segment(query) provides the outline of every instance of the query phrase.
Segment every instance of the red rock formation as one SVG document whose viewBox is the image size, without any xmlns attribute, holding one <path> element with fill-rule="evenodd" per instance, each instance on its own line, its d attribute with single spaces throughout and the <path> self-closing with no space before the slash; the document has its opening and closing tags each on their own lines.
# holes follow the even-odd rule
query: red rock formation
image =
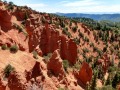
<svg viewBox="0 0 120 90">
<path fill-rule="evenodd" d="M 40 63 L 38 62 L 37 61 L 31 71 L 26 72 L 26 78 L 28 82 L 31 78 L 37 79 L 35 78 L 41 75 Z"/>
<path fill-rule="evenodd" d="M 15 15 L 17 19 L 19 21 L 21 21 L 25 19 L 25 12 L 21 12 L 21 10 L 17 8 L 16 12 L 13 13 L 14 17 Z"/>
<path fill-rule="evenodd" d="M 39 44 L 35 49 L 35 50 L 39 56 L 43 56 L 43 54 L 40 48 L 39 49 Z"/>
<path fill-rule="evenodd" d="M 60 49 L 60 54 L 62 59 L 68 59 L 68 43 L 67 45 L 68 41 L 66 38 L 67 37 L 61 36 L 61 40 Z"/>
<path fill-rule="evenodd" d="M 103 68 L 105 74 L 108 69 L 110 65 L 110 61 L 108 55 L 106 53 L 105 56 L 104 54 L 102 58 L 103 60 Z"/>
<path fill-rule="evenodd" d="M 50 70 L 56 75 L 61 75 L 59 74 L 64 75 L 64 71 L 62 63 L 62 59 L 60 57 L 59 50 L 57 50 L 55 51 L 54 52 L 51 58 L 50 59 L 50 60 L 47 65 L 48 70 Z"/>
<path fill-rule="evenodd" d="M 41 33 L 40 47 L 43 53 L 43 54 L 47 54 L 48 53 L 53 52 L 57 49 L 59 48 L 59 32 L 50 28 L 48 24 L 46 23 L 45 27 Z"/>
<path fill-rule="evenodd" d="M 70 39 L 68 43 L 68 59 L 70 63 L 75 64 L 77 60 L 77 46 L 75 42 L 74 43 L 72 39 Z"/>
<path fill-rule="evenodd" d="M 77 59 L 77 46 L 75 42 L 74 43 L 72 39 L 68 40 L 63 36 L 61 36 L 61 45 L 59 46 L 61 46 L 60 50 L 61 58 L 63 59 L 67 59 L 71 64 L 75 64 Z"/>
<path fill-rule="evenodd" d="M 19 76 L 16 72 L 12 72 L 14 73 L 11 73 L 8 79 L 8 86 L 10 90 L 25 90 L 25 85 L 24 85 L 22 81 L 22 84 L 19 78 Z"/>
<path fill-rule="evenodd" d="M 92 77 L 92 68 L 91 68 L 88 66 L 90 65 L 85 62 L 83 62 L 82 66 L 79 72 L 76 76 L 79 84 L 83 86 L 84 88 L 86 85 L 86 83 L 91 81 Z"/>
<path fill-rule="evenodd" d="M 6 84 L 5 86 L 3 82 L 0 77 L 0 90 L 5 90 L 6 88 Z"/>
<path fill-rule="evenodd" d="M 0 6 L 3 6 L 3 4 L 0 0 Z"/>
<path fill-rule="evenodd" d="M 12 17 L 8 11 L 6 10 L 1 10 L 0 8 L 0 25 L 2 30 L 6 32 L 12 28 L 11 17 Z"/>
</svg>

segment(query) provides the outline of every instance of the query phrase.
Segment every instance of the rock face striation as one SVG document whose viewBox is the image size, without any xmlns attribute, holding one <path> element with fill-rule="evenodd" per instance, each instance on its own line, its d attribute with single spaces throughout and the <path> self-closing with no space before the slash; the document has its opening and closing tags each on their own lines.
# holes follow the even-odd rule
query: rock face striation
<svg viewBox="0 0 120 90">
<path fill-rule="evenodd" d="M 47 65 L 48 70 L 52 70 L 50 71 L 54 73 L 52 74 L 58 75 L 56 76 L 60 75 L 64 76 L 65 73 L 64 72 L 62 61 L 61 56 L 60 58 L 59 50 L 58 50 L 54 51 L 54 52 Z"/>
<path fill-rule="evenodd" d="M 84 61 L 80 70 L 76 75 L 76 77 L 78 81 L 78 83 L 84 87 L 86 86 L 87 82 L 89 82 L 92 78 L 92 70 L 90 66 L 88 66 L 90 65 L 85 62 Z"/>
</svg>

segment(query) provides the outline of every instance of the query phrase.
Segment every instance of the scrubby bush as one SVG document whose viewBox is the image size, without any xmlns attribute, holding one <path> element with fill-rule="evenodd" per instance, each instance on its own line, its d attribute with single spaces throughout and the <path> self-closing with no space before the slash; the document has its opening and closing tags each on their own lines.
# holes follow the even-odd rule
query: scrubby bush
<svg viewBox="0 0 120 90">
<path fill-rule="evenodd" d="M 72 27 L 72 31 L 75 33 L 76 32 L 78 27 L 77 26 L 73 26 L 75 27 Z"/>
<path fill-rule="evenodd" d="M 48 54 L 43 56 L 43 59 L 44 57 L 46 64 L 51 57 L 52 57 L 52 53 L 48 53 Z"/>
<path fill-rule="evenodd" d="M 90 52 L 89 51 L 89 49 L 87 48 L 83 48 L 83 52 L 86 53 Z"/>
<path fill-rule="evenodd" d="M 85 35 L 84 40 L 84 41 L 89 42 L 89 40 Z"/>
<path fill-rule="evenodd" d="M 12 53 L 16 53 L 18 50 L 19 49 L 17 45 L 14 45 L 10 47 L 10 50 Z"/>
<path fill-rule="evenodd" d="M 119 84 L 120 80 L 120 71 L 116 72 L 116 73 L 113 79 L 112 83 L 112 87 L 115 88 L 116 88 L 117 84 Z"/>
<path fill-rule="evenodd" d="M 35 51 L 31 52 L 33 53 L 33 58 L 38 59 L 38 53 Z"/>
<path fill-rule="evenodd" d="M 70 25 L 68 26 L 72 26 L 72 21 L 70 21 Z"/>
<path fill-rule="evenodd" d="M 6 50 L 7 49 L 7 45 L 3 44 L 1 47 L 2 50 Z"/>
<path fill-rule="evenodd" d="M 4 68 L 3 73 L 5 76 L 6 77 L 8 77 L 11 72 L 14 71 L 14 67 L 9 64 Z"/>
<path fill-rule="evenodd" d="M 106 52 L 107 51 L 107 47 L 104 47 L 103 50 L 103 52 Z"/>
<path fill-rule="evenodd" d="M 94 47 L 94 43 L 90 43 L 90 47 Z"/>
<path fill-rule="evenodd" d="M 61 20 L 60 25 L 63 29 L 65 26 L 64 22 L 62 21 Z"/>
<path fill-rule="evenodd" d="M 20 26 L 15 23 L 13 23 L 13 25 L 19 32 L 23 32 L 23 30 Z"/>
<path fill-rule="evenodd" d="M 81 63 L 78 62 L 74 64 L 73 68 L 74 68 L 78 70 L 80 70 L 81 66 Z"/>
<path fill-rule="evenodd" d="M 78 46 L 80 43 L 80 39 L 76 37 L 76 38 L 73 39 L 73 40 Z"/>
<path fill-rule="evenodd" d="M 67 27 L 63 29 L 62 33 L 66 35 L 70 38 L 71 36 L 70 32 L 68 32 L 68 28 Z"/>
<path fill-rule="evenodd" d="M 79 36 L 82 37 L 84 37 L 83 33 L 79 32 Z"/>
<path fill-rule="evenodd" d="M 66 72 L 68 67 L 69 67 L 69 63 L 68 60 L 63 60 L 63 66 L 65 70 Z"/>
<path fill-rule="evenodd" d="M 41 20 L 44 25 L 46 21 L 45 17 L 41 17 Z"/>
<path fill-rule="evenodd" d="M 113 88 L 111 85 L 106 85 L 108 86 L 104 86 L 101 88 L 96 89 L 98 90 L 116 90 L 114 89 Z"/>
<path fill-rule="evenodd" d="M 62 32 L 67 35 L 68 31 L 68 30 L 67 26 L 66 28 L 64 28 Z"/>
<path fill-rule="evenodd" d="M 96 70 L 94 70 L 94 74 L 92 78 L 91 83 L 90 90 L 96 90 L 96 85 L 97 87 L 96 83 L 97 85 L 97 79 L 98 71 Z"/>
<path fill-rule="evenodd" d="M 94 52 L 99 50 L 98 49 L 97 47 L 93 47 L 93 50 Z"/>
</svg>

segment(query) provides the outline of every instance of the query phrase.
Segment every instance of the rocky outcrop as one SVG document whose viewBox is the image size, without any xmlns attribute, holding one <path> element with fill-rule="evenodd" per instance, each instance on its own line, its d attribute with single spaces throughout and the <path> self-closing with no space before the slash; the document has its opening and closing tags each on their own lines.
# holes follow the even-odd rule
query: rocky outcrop
<svg viewBox="0 0 120 90">
<path fill-rule="evenodd" d="M 68 59 L 68 44 L 67 44 L 68 42 L 67 38 L 63 36 L 61 36 L 61 41 L 60 50 L 60 54 L 62 59 Z"/>
<path fill-rule="evenodd" d="M 68 41 L 68 59 L 70 63 L 75 64 L 77 60 L 77 46 L 75 42 L 71 39 Z"/>
<path fill-rule="evenodd" d="M 18 9 L 13 13 L 14 17 L 15 15 L 18 21 L 22 21 L 26 19 L 24 18 L 27 16 L 25 16 L 27 12 L 23 11 L 21 12 L 20 8 L 16 8 Z"/>
<path fill-rule="evenodd" d="M 12 25 L 11 20 L 12 15 L 10 15 L 10 13 L 6 10 L 1 10 L 0 8 L 0 26 L 3 31 L 6 32 L 11 29 L 12 29 Z"/>
<path fill-rule="evenodd" d="M 101 65 L 104 71 L 104 73 L 106 73 L 108 69 L 111 64 L 115 64 L 113 63 L 115 61 L 112 61 L 112 63 L 111 63 L 109 58 L 107 54 L 104 54 L 101 59 L 100 58 L 97 62 L 98 65 L 102 64 Z M 113 60 L 115 60 L 115 58 L 113 58 L 114 56 L 113 57 L 112 55 Z"/>
<path fill-rule="evenodd" d="M 0 90 L 5 90 L 6 88 L 6 84 L 8 83 L 4 83 L 0 77 Z"/>
<path fill-rule="evenodd" d="M 16 72 L 12 72 L 14 73 L 11 73 L 8 79 L 8 86 L 10 90 L 25 90 L 25 87 L 24 82 L 21 81 L 18 74 Z"/>
<path fill-rule="evenodd" d="M 75 42 L 74 43 L 72 39 L 68 40 L 70 39 L 68 39 L 64 36 L 60 36 L 58 31 L 54 30 L 50 28 L 49 28 L 48 24 L 46 24 L 46 28 L 44 29 L 43 30 L 41 34 L 40 47 L 44 55 L 46 55 L 48 53 L 53 52 L 57 49 L 60 49 L 60 54 L 62 59 L 67 59 L 71 64 L 75 64 L 76 63 L 77 55 L 77 46 Z"/>
<path fill-rule="evenodd" d="M 46 22 L 46 25 L 42 32 L 41 33 L 40 47 L 44 55 L 46 55 L 48 53 L 53 52 L 57 49 L 59 48 L 59 32 L 49 27 L 49 26 Z"/>
<path fill-rule="evenodd" d="M 33 78 L 36 79 L 36 77 L 40 76 L 41 74 L 40 63 L 38 62 L 37 61 L 31 71 L 26 72 L 26 77 L 27 81 L 28 81 Z"/>
<path fill-rule="evenodd" d="M 86 86 L 87 82 L 90 82 L 92 78 L 92 68 L 89 66 L 90 65 L 85 62 L 83 62 L 82 66 L 79 72 L 80 73 L 78 73 L 75 75 L 77 79 L 79 84 L 84 87 Z"/>
<path fill-rule="evenodd" d="M 75 42 L 74 43 L 72 39 L 68 40 L 63 36 L 61 36 L 61 45 L 59 46 L 61 46 L 60 50 L 61 58 L 63 59 L 67 59 L 71 64 L 75 64 L 77 60 L 77 46 Z"/>
<path fill-rule="evenodd" d="M 4 3 L 0 2 L 0 6 L 4 5 L 2 4 Z"/>
<path fill-rule="evenodd" d="M 54 52 L 47 65 L 48 71 L 49 69 L 52 73 L 53 71 L 53 74 L 59 76 L 57 75 L 62 75 L 63 76 L 64 75 L 64 71 L 61 57 L 60 58 L 59 50 L 58 50 L 54 51 Z"/>
</svg>

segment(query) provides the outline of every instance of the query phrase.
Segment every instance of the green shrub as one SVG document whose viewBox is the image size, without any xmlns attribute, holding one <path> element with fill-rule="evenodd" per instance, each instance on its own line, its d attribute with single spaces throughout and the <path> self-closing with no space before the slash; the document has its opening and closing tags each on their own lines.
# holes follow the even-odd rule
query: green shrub
<svg viewBox="0 0 120 90">
<path fill-rule="evenodd" d="M 82 37 L 84 37 L 83 33 L 79 32 L 79 36 Z"/>
<path fill-rule="evenodd" d="M 103 50 L 103 52 L 106 52 L 107 51 L 107 47 L 104 47 Z"/>
<path fill-rule="evenodd" d="M 77 26 L 73 26 L 75 27 L 72 27 L 72 31 L 75 33 L 76 32 L 78 27 Z"/>
<path fill-rule="evenodd" d="M 64 28 L 62 32 L 67 35 L 68 33 L 68 29 L 66 28 Z"/>
<path fill-rule="evenodd" d="M 97 47 L 93 47 L 93 50 L 94 52 L 99 50 L 98 49 Z"/>
<path fill-rule="evenodd" d="M 1 48 L 2 50 L 6 50 L 7 49 L 7 45 L 3 44 L 5 45 L 2 45 Z"/>
<path fill-rule="evenodd" d="M 78 70 L 80 70 L 81 66 L 81 63 L 78 62 L 74 64 L 73 68 L 74 68 Z"/>
<path fill-rule="evenodd" d="M 5 77 L 8 77 L 11 72 L 14 71 L 14 67 L 12 67 L 9 63 L 4 69 L 3 74 L 4 72 Z"/>
<path fill-rule="evenodd" d="M 72 26 L 72 21 L 70 21 L 70 25 L 68 26 Z"/>
<path fill-rule="evenodd" d="M 84 48 L 83 51 L 84 53 L 88 53 L 89 51 L 89 49 L 88 48 Z"/>
<path fill-rule="evenodd" d="M 120 60 L 120 53 L 117 54 L 117 55 Z"/>
<path fill-rule="evenodd" d="M 64 22 L 62 21 L 61 20 L 60 25 L 63 29 L 65 26 Z"/>
<path fill-rule="evenodd" d="M 13 53 L 16 53 L 18 51 L 18 47 L 15 45 L 14 45 L 10 47 L 10 51 Z"/>
<path fill-rule="evenodd" d="M 90 47 L 94 47 L 94 43 L 90 43 Z"/>
<path fill-rule="evenodd" d="M 41 20 L 44 25 L 46 21 L 45 17 L 41 17 Z"/>
<path fill-rule="evenodd" d="M 96 89 L 98 90 L 116 90 L 114 89 L 113 88 L 111 85 L 106 85 L 108 86 L 104 86 L 101 88 Z"/>
<path fill-rule="evenodd" d="M 60 88 L 59 86 L 58 90 L 64 90 L 64 88 Z"/>
<path fill-rule="evenodd" d="M 69 64 L 68 60 L 63 60 L 63 66 L 65 71 L 67 71 L 68 66 L 69 68 Z"/>
<path fill-rule="evenodd" d="M 26 11 L 25 14 L 24 19 L 27 20 L 28 18 L 28 13 Z"/>
<path fill-rule="evenodd" d="M 66 27 L 62 30 L 68 31 L 68 27 Z"/>
<path fill-rule="evenodd" d="M 68 32 L 68 28 L 67 27 L 63 29 L 62 33 L 66 35 L 70 38 L 71 36 L 70 32 Z"/>
<path fill-rule="evenodd" d="M 100 51 L 99 48 L 97 51 L 100 57 L 101 56 L 102 56 L 103 53 L 101 49 Z"/>
<path fill-rule="evenodd" d="M 84 40 L 84 41 L 89 42 L 89 40 L 85 35 Z"/>
<path fill-rule="evenodd" d="M 43 59 L 44 57 L 46 64 L 51 57 L 52 57 L 52 53 L 48 53 L 48 54 L 43 56 Z"/>
<path fill-rule="evenodd" d="M 58 90 L 69 90 L 67 88 L 63 88 L 59 87 Z"/>
<path fill-rule="evenodd" d="M 23 32 L 23 30 L 20 26 L 15 23 L 13 23 L 13 25 L 19 32 Z"/>
<path fill-rule="evenodd" d="M 97 79 L 98 71 L 96 70 L 94 70 L 94 74 L 92 78 L 91 83 L 90 90 L 96 90 L 96 85 L 97 87 L 96 83 L 97 85 Z"/>
<path fill-rule="evenodd" d="M 67 32 L 67 34 L 69 38 L 72 37 L 71 33 L 69 32 Z"/>
<path fill-rule="evenodd" d="M 38 53 L 35 51 L 31 52 L 33 53 L 33 57 L 36 59 L 38 59 Z"/>
<path fill-rule="evenodd" d="M 78 46 L 80 43 L 80 39 L 76 37 L 76 38 L 73 39 L 73 40 Z"/>
<path fill-rule="evenodd" d="M 112 83 L 112 87 L 115 88 L 116 88 L 117 84 L 119 84 L 120 80 L 120 71 L 116 72 L 116 74 L 113 79 Z"/>
<path fill-rule="evenodd" d="M 108 72 L 112 72 L 116 71 L 116 67 L 114 66 L 110 66 L 108 70 Z"/>
</svg>

